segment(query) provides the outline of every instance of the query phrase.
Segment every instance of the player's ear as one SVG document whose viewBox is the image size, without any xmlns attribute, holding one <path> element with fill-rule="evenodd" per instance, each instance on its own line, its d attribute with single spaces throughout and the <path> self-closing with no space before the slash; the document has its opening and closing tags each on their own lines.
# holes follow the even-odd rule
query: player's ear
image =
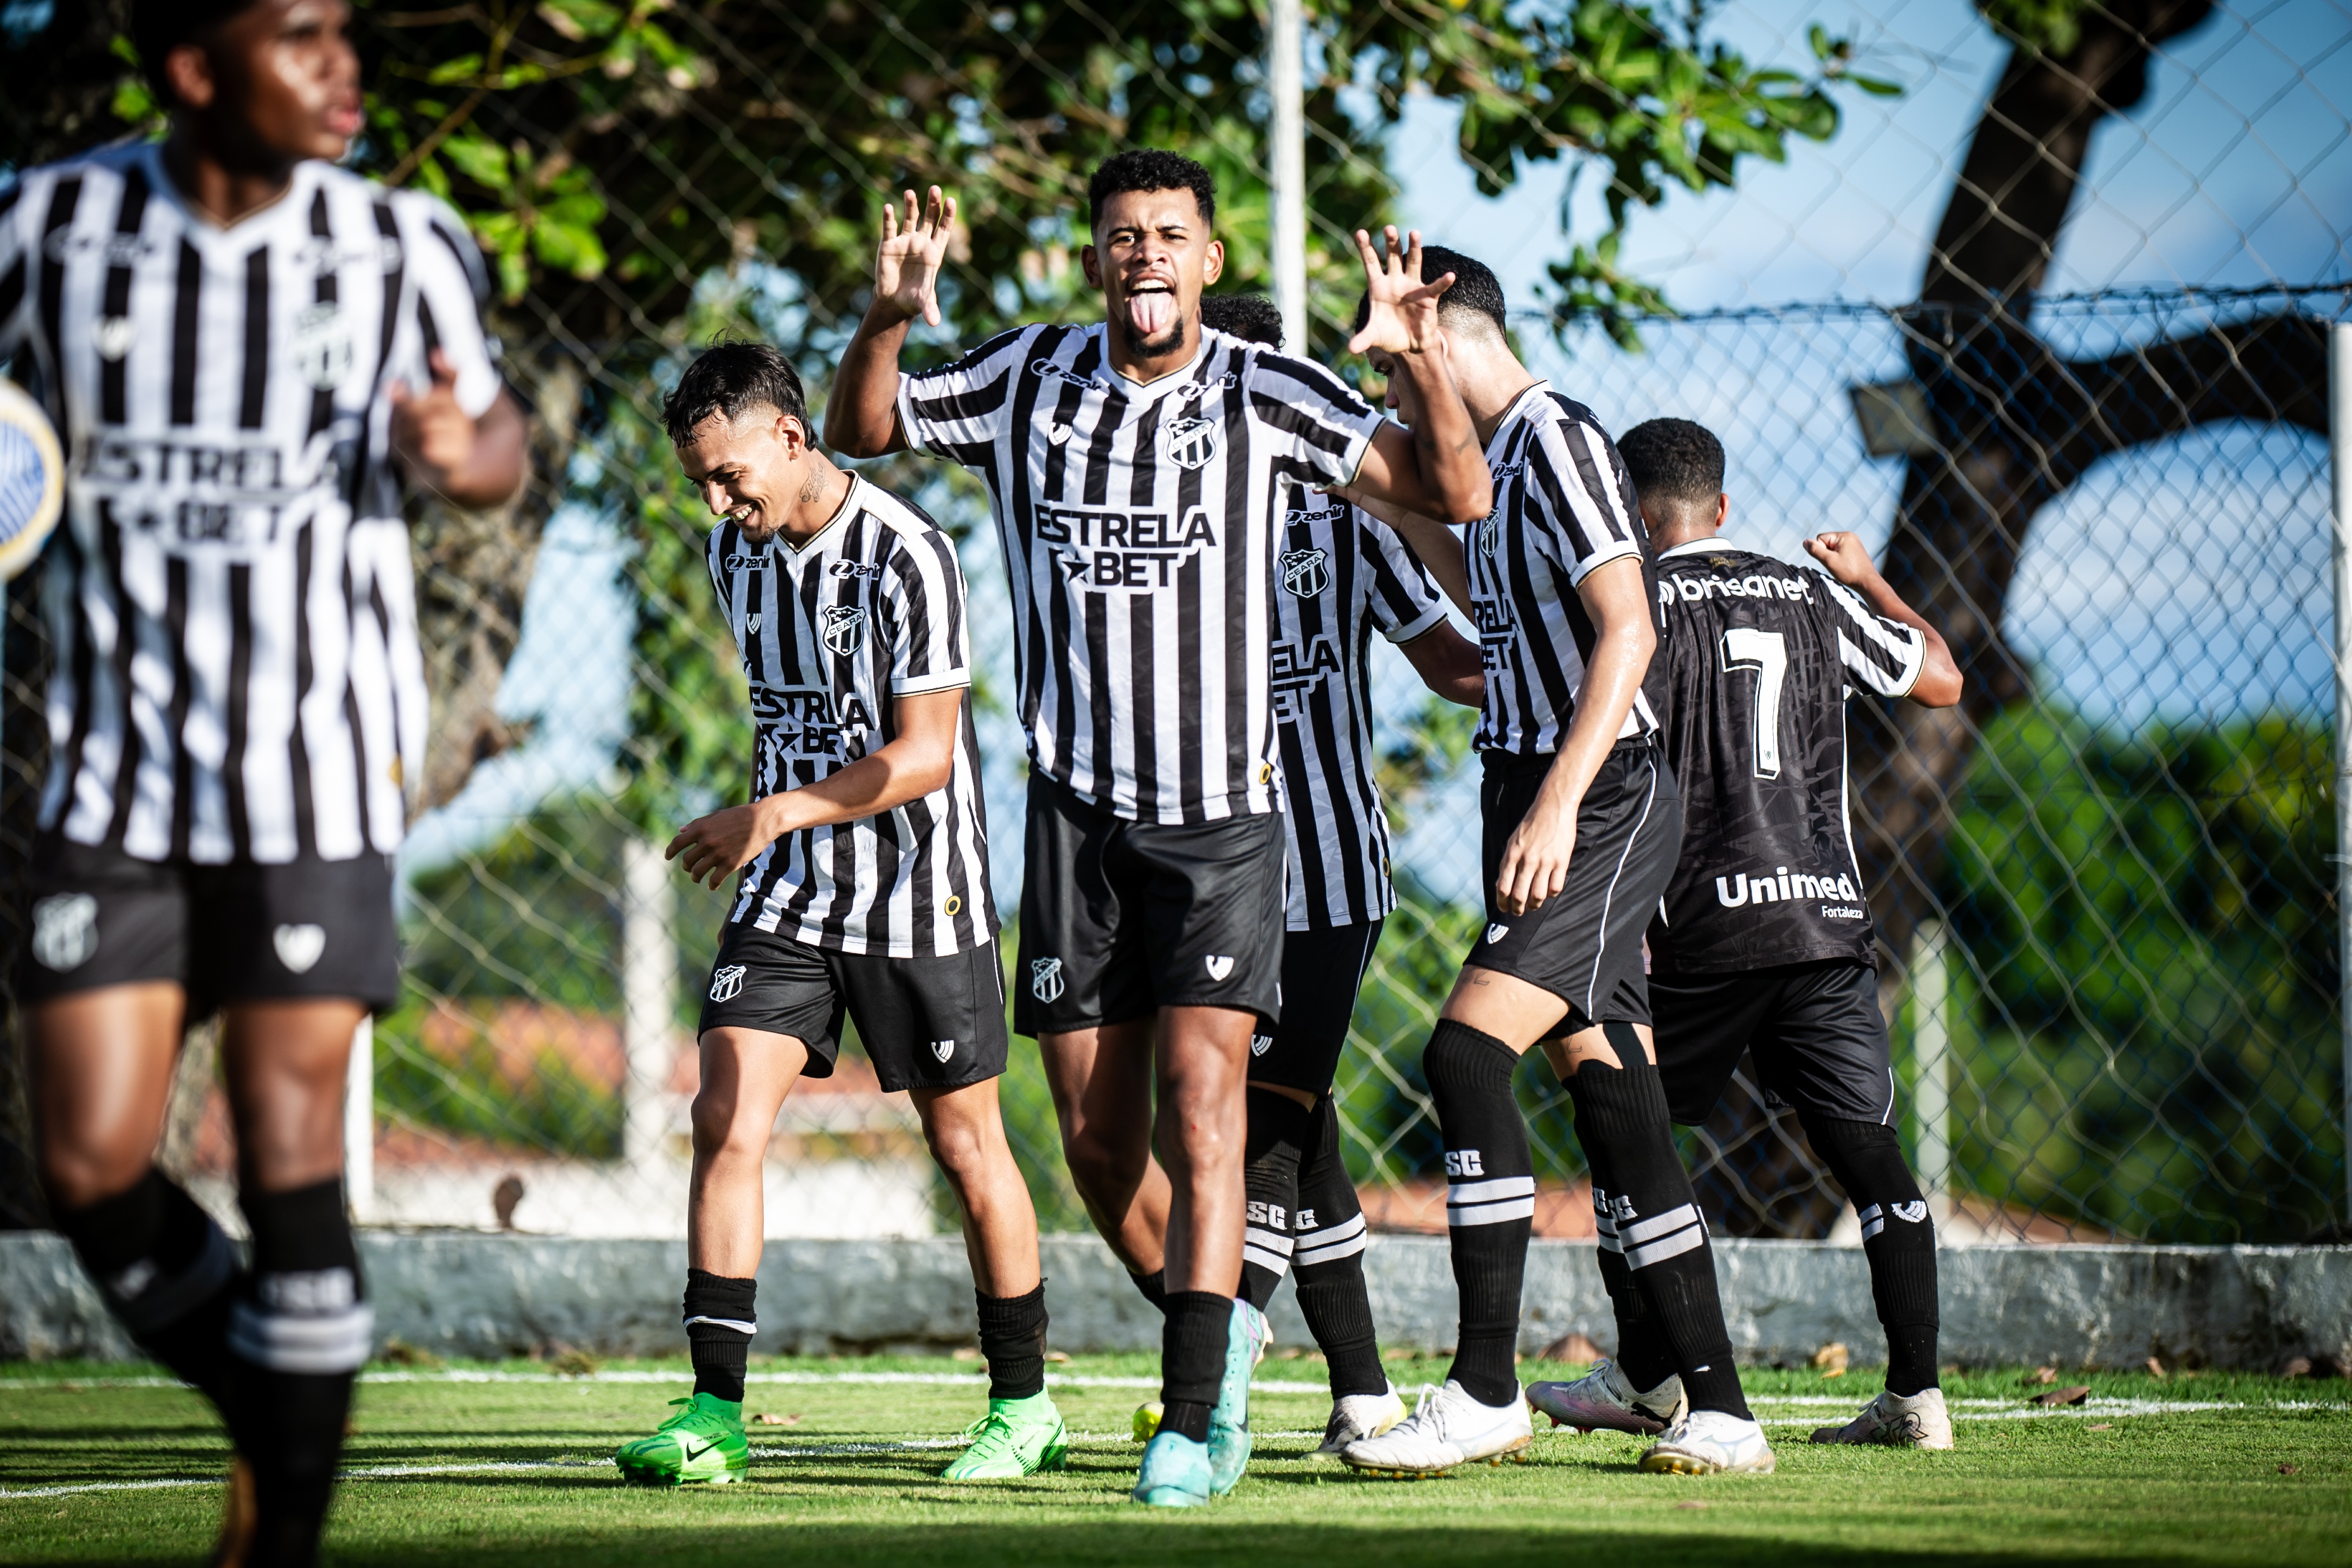
<svg viewBox="0 0 2352 1568">
<path fill-rule="evenodd" d="M 1091 242 L 1081 247 L 1080 256 L 1083 273 L 1090 288 L 1099 289 L 1103 285 L 1103 277 L 1098 254 L 1095 246 Z"/>
<path fill-rule="evenodd" d="M 1727 524 L 1728 507 L 1728 500 L 1727 493 L 1718 493 L 1715 520 L 1716 528 L 1719 532 Z"/>
<path fill-rule="evenodd" d="M 163 74 L 171 95 L 180 106 L 197 112 L 208 108 L 215 96 L 215 80 L 211 62 L 200 45 L 188 42 L 169 50 L 163 64 Z"/>
<path fill-rule="evenodd" d="M 1214 285 L 1222 276 L 1224 255 L 1224 248 L 1221 241 L 1211 238 L 1205 248 L 1203 266 L 1203 286 Z"/>
</svg>

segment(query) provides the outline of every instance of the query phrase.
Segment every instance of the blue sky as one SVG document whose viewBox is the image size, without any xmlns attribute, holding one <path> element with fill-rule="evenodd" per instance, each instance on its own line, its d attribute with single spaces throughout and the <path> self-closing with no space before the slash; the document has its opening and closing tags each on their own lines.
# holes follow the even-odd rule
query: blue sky
<svg viewBox="0 0 2352 1568">
<path fill-rule="evenodd" d="M 2116 721 L 2326 706 L 2329 679 L 2325 447 L 2294 432 L 2208 431 L 2105 465 L 2038 520 L 2011 605 L 2011 640 L 2045 671 L 2045 690 Z M 2321 0 L 2229 9 L 2163 51 L 2140 109 L 2100 129 L 2050 283 L 2055 292 L 2173 286 L 2252 287 L 2352 279 L 2352 11 Z M 1809 20 L 1855 37 L 1861 68 L 1906 87 L 1896 100 L 1844 92 L 1845 124 L 1830 144 L 1797 143 L 1786 165 L 1744 164 L 1737 191 L 1673 196 L 1633 220 L 1624 259 L 1688 312 L 1829 300 L 1898 304 L 1916 291 L 1928 243 L 1979 103 L 2000 67 L 2002 48 L 1964 0 L 1810 5 L 1750 2 L 1715 8 L 1715 29 L 1755 61 L 1803 64 Z M 1862 453 L 1844 389 L 1899 369 L 1891 335 L 1866 323 L 1801 319 L 1785 324 L 1705 322 L 1653 331 L 1647 353 L 1630 357 L 1587 335 L 1559 347 L 1538 331 L 1526 333 L 1530 360 L 1619 427 L 1662 412 L 1698 418 L 1718 429 L 1730 451 L 1736 538 L 1784 555 L 1808 532 L 1836 525 L 1884 539 L 1900 466 Z M 628 604 L 616 578 L 621 551 L 609 522 L 572 507 L 551 526 L 501 705 L 540 718 L 532 743 L 484 767 L 459 802 L 419 824 L 409 861 L 426 864 L 486 836 L 552 788 L 593 782 L 608 764 L 625 724 Z M 1536 304 L 1546 264 L 1563 256 L 1564 169 L 1535 165 L 1500 199 L 1480 198 L 1455 155 L 1451 112 L 1427 100 L 1412 105 L 1392 144 L 1408 220 L 1494 264 L 1516 303 Z M 1018 737 L 1002 718 L 986 722 L 1003 898 L 1017 889 Z M 1402 858 L 1444 891 L 1467 891 L 1475 860 L 1445 809 L 1404 842 Z M 980 656 L 1009 674 L 1010 638 L 986 609 L 1003 579 L 992 532 L 982 528 L 967 548 Z M 1388 658 L 1376 675 L 1386 711 L 1410 713 L 1418 689 L 1402 659 Z M 1600 193 L 1589 177 L 1566 205 L 1578 238 L 1601 229 Z"/>
</svg>

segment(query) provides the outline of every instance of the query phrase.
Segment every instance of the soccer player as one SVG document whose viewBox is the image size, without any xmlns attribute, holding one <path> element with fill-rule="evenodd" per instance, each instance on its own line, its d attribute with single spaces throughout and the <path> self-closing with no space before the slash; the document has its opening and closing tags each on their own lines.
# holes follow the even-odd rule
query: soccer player
<svg viewBox="0 0 2352 1568">
<path fill-rule="evenodd" d="M 1040 1037 L 1072 1172 L 1097 1225 L 1132 1271 L 1164 1277 L 1163 1426 L 1145 1451 L 1136 1500 L 1159 1506 L 1197 1505 L 1237 1481 L 1247 1458 L 1246 1393 L 1257 1331 L 1235 1300 L 1243 1248 L 1245 1065 L 1257 1024 L 1276 1019 L 1284 914 L 1280 768 L 1271 671 L 1273 557 L 1282 481 L 1343 483 L 1443 519 L 1483 512 L 1490 485 L 1444 361 L 1417 247 L 1391 241 L 1386 265 L 1360 233 L 1371 306 L 1356 347 L 1385 349 L 1430 413 L 1414 433 L 1391 426 L 1324 368 L 1200 331 L 1197 300 L 1223 265 L 1207 171 L 1171 153 L 1139 151 L 1112 157 L 1090 179 L 1092 240 L 1081 256 L 1108 316 L 1100 326 L 1034 325 L 1004 332 L 944 370 L 902 377 L 897 361 L 912 319 L 939 320 L 935 284 L 955 216 L 938 193 L 887 209 L 873 302 L 843 358 L 827 415 L 831 444 L 858 457 L 909 447 L 973 468 L 988 484 L 1015 602 L 1017 699 L 1032 760 L 1015 1026 Z"/>
<path fill-rule="evenodd" d="M 1382 1369 L 1362 1266 L 1367 1233 L 1352 1180 L 1340 1157 L 1333 1085 L 1357 995 L 1387 914 L 1393 909 L 1386 812 L 1374 777 L 1370 654 L 1375 631 L 1398 646 L 1433 692 L 1472 708 L 1484 700 L 1478 648 L 1452 626 L 1431 576 L 1387 524 L 1342 500 L 1293 485 L 1277 544 L 1274 677 L 1290 872 L 1281 974 L 1282 1022 L 1253 1037 L 1247 1091 L 1246 1221 L 1241 1297 L 1262 1313 L 1285 1274 L 1296 1266 L 1299 1307 L 1328 1361 L 1333 1407 L 1319 1452 L 1335 1456 L 1355 1438 L 1386 1430 L 1406 1413 Z M 1280 349 L 1282 323 L 1271 300 L 1256 295 L 1211 295 L 1200 301 L 1203 329 Z M 1447 531 L 1438 538 L 1458 559 L 1459 542 Z"/>
<path fill-rule="evenodd" d="M 41 1173 L 56 1223 L 133 1340 L 221 1409 L 236 1448 L 220 1562 L 310 1563 L 329 1503 L 354 1373 L 369 1354 L 373 1326 L 341 1184 L 346 1058 L 357 1025 L 397 999 L 392 866 L 426 720 L 400 477 L 466 506 L 503 501 L 525 476 L 524 421 L 503 390 L 478 316 L 486 270 L 458 218 L 428 195 L 390 191 L 335 167 L 362 121 L 343 0 L 139 0 L 130 17 L 141 60 L 172 121 L 163 142 L 119 144 L 27 173 L 0 197 L 0 360 L 26 363 L 70 454 L 67 520 L 48 552 L 42 588 L 57 660 L 47 695 L 52 754 L 26 889 L 34 928 L 23 965 Z M 241 1204 L 252 1239 L 249 1267 L 188 1194 L 152 1167 L 177 1049 L 189 1022 L 219 1011 Z"/>
<path fill-rule="evenodd" d="M 812 442 L 800 377 L 779 351 L 736 342 L 709 348 L 687 369 L 664 412 L 683 471 L 719 519 L 708 539 L 709 569 L 749 679 L 756 734 L 751 799 L 686 824 L 668 848 L 688 874 L 714 887 L 747 866 L 723 935 L 700 1018 L 684 1313 L 696 1384 L 679 1414 L 617 1452 L 624 1477 L 645 1484 L 728 1483 L 749 1466 L 741 1414 L 762 1237 L 762 1160 L 782 1104 L 800 1078 L 832 1075 L 845 1011 L 854 1022 L 885 1089 L 909 1091 L 929 1148 L 961 1204 L 991 1387 L 988 1410 L 945 1479 L 1007 1479 L 1063 1465 L 1067 1437 L 1044 1382 L 1046 1319 L 1034 1211 L 1002 1128 L 997 1089 L 1008 1046 L 973 718 L 964 584 L 951 540 L 919 510 L 833 464 Z"/>
<path fill-rule="evenodd" d="M 1958 702 L 1963 680 L 1942 637 L 1888 586 L 1853 532 L 1826 532 L 1804 544 L 1820 567 L 1792 567 L 1719 538 L 1728 513 L 1723 446 L 1707 429 L 1684 419 L 1655 419 L 1630 430 L 1619 443 L 1654 546 L 1668 634 L 1658 660 L 1669 681 L 1664 750 L 1684 793 L 1682 857 L 1648 933 L 1659 1071 L 1673 1120 L 1695 1125 L 1711 1113 L 1743 1052 L 1752 1052 L 1768 1091 L 1795 1108 L 1807 1136 L 1857 1208 L 1889 1354 L 1885 1388 L 1851 1424 L 1817 1431 L 1813 1440 L 1948 1449 L 1953 1433 L 1937 1376 L 1937 1264 L 1932 1223 L 1893 1129 L 1895 1085 L 1875 971 L 1875 937 L 1848 829 L 1844 701 L 1855 685 L 1936 708 Z M 1536 1384 L 1528 1399 L 1560 1424 L 1643 1433 L 1662 1430 L 1681 1392 L 1672 1357 L 1639 1293 L 1612 1289 L 1621 1335 L 1618 1355 L 1576 1383 Z"/>
<path fill-rule="evenodd" d="M 1452 1259 L 1462 1307 L 1456 1355 L 1447 1383 L 1390 1433 L 1351 1443 L 1342 1459 L 1368 1471 L 1415 1475 L 1517 1453 L 1532 1437 L 1514 1365 L 1523 1275 L 1535 1196 L 1531 1152 L 1511 1085 L 1518 1057 L 1540 1042 L 1567 1086 L 1592 1175 L 1604 1278 L 1643 1295 L 1688 1396 L 1688 1415 L 1642 1458 L 1647 1469 L 1769 1470 L 1773 1456 L 1744 1401 L 1723 1322 L 1708 1241 L 1675 1149 L 1650 1047 L 1642 929 L 1672 875 L 1681 832 L 1675 779 L 1656 743 L 1664 713 L 1654 561 L 1621 458 L 1591 413 L 1526 370 L 1508 345 L 1502 289 L 1483 264 L 1432 247 L 1424 264 L 1455 276 L 1438 308 L 1454 373 L 1493 468 L 1496 506 L 1468 538 L 1468 590 L 1480 632 L 1487 684 L 1479 731 L 1488 924 L 1468 955 L 1423 1058 L 1444 1142 Z M 1412 419 L 1420 388 L 1391 382 L 1389 396 Z"/>
</svg>

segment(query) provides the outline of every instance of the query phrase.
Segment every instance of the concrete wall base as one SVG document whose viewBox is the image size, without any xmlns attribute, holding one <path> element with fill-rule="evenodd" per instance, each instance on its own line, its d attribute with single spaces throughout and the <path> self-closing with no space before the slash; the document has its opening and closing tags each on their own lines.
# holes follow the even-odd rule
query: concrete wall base
<svg viewBox="0 0 2352 1568">
<path fill-rule="evenodd" d="M 1940 1253 L 1944 1359 L 1964 1364 L 2137 1365 L 2149 1355 L 2265 1371 L 2287 1355 L 2352 1355 L 2352 1248 L 2072 1247 L 1954 1248 Z M 683 1242 L 540 1237 L 462 1232 L 366 1232 L 360 1237 L 380 1342 L 394 1338 L 445 1357 L 506 1357 L 570 1346 L 610 1356 L 681 1354 L 678 1302 L 685 1265 Z M 941 1351 L 975 1342 L 971 1282 L 959 1239 L 769 1241 L 760 1273 L 758 1352 L 814 1354 Z M 1749 1364 L 1799 1364 L 1826 1342 L 1843 1341 L 1860 1363 L 1884 1356 L 1862 1249 L 1831 1244 L 1717 1240 L 1717 1268 L 1734 1345 Z M 0 1359 L 130 1359 L 136 1354 L 60 1239 L 45 1234 L 0 1235 Z M 1105 1247 L 1089 1236 L 1053 1236 L 1045 1241 L 1053 1345 L 1066 1352 L 1156 1349 L 1160 1323 Z M 1454 1342 L 1455 1297 L 1444 1238 L 1384 1236 L 1365 1255 L 1374 1313 L 1384 1344 L 1438 1351 Z M 1530 1251 L 1520 1347 L 1530 1353 L 1573 1331 L 1611 1348 L 1614 1329 L 1591 1244 L 1538 1241 Z M 1273 1312 L 1278 1345 L 1309 1342 L 1286 1282 Z"/>
</svg>

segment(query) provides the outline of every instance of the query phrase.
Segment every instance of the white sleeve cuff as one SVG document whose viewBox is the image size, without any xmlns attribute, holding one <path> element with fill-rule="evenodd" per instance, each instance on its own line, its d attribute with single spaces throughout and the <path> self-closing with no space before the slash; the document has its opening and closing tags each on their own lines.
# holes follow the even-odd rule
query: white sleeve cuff
<svg viewBox="0 0 2352 1568">
<path fill-rule="evenodd" d="M 1423 615 L 1412 621 L 1384 634 L 1395 646 L 1409 643 L 1426 634 L 1446 619 L 1446 612 L 1443 604 L 1430 606 Z"/>
<path fill-rule="evenodd" d="M 894 677 L 891 685 L 892 694 L 899 696 L 911 695 L 966 688 L 971 684 L 971 673 L 967 668 L 919 677 Z"/>
</svg>

